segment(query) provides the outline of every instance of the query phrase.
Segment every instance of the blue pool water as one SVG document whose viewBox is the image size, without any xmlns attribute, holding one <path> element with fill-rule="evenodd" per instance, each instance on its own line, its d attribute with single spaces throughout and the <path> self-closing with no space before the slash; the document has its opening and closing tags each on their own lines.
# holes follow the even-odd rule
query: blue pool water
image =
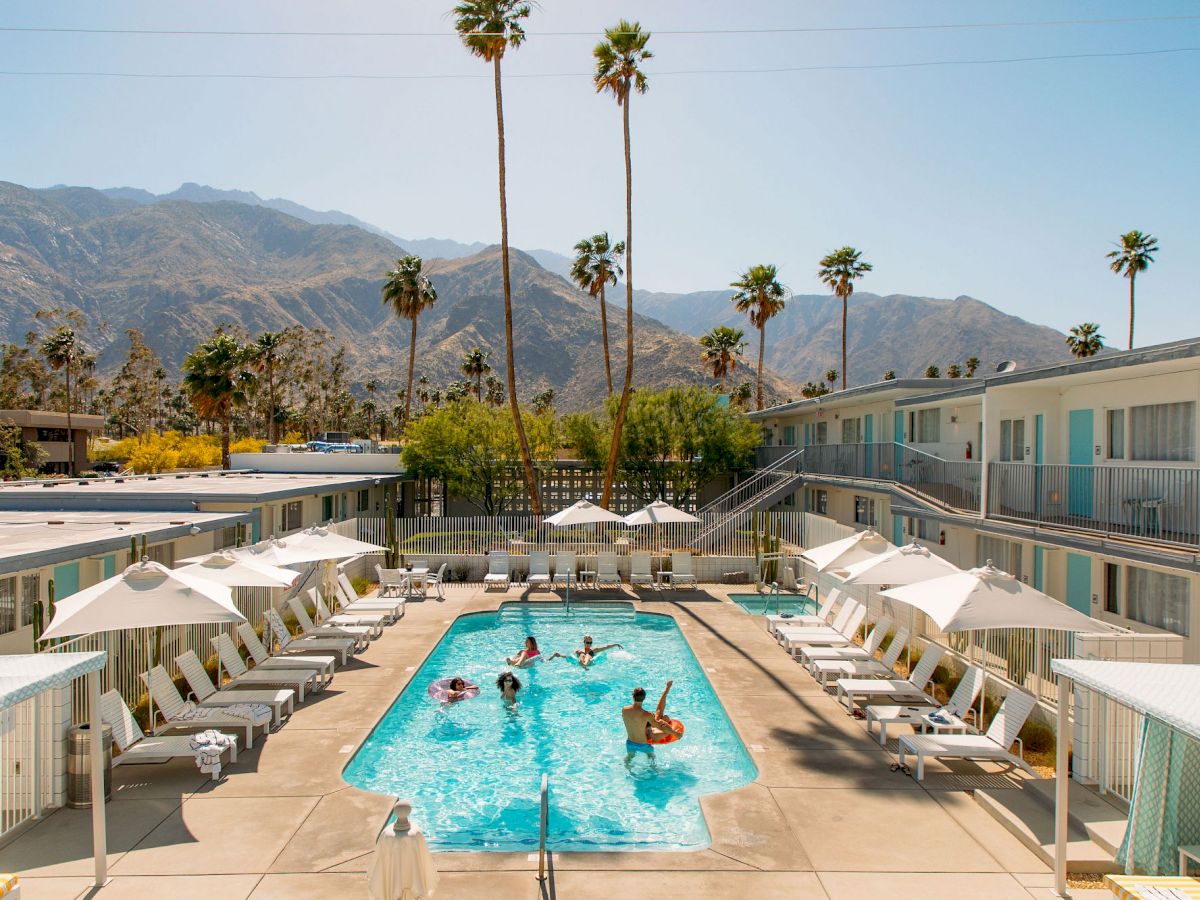
<svg viewBox="0 0 1200 900">
<path fill-rule="evenodd" d="M 778 611 L 782 613 L 801 614 L 815 614 L 817 610 L 816 603 L 803 595 L 782 594 L 774 597 L 767 594 L 731 594 L 728 598 L 752 615 L 765 615 L 769 613 L 774 614 Z"/>
<path fill-rule="evenodd" d="M 495 613 L 465 615 L 456 621 L 348 765 L 344 780 L 363 789 L 412 799 L 415 820 L 436 850 L 536 850 L 541 774 L 550 775 L 549 847 L 559 850 L 693 850 L 708 846 L 709 837 L 699 804 L 702 795 L 731 791 L 755 779 L 756 769 L 675 622 L 667 616 L 636 613 L 626 604 L 563 610 L 560 605 L 507 605 Z M 675 680 L 666 711 L 687 725 L 683 740 L 627 760 L 621 712 L 635 686 L 647 688 L 646 706 L 652 708 L 668 678 Z M 516 710 L 504 707 L 494 681 L 529 633 L 537 637 L 544 659 L 517 674 L 523 685 Z M 484 688 L 477 698 L 443 706 L 426 693 L 429 682 L 456 674 Z M 555 649 L 570 654 L 586 632 L 600 645 L 617 642 L 625 648 L 606 651 L 588 671 L 569 660 L 545 660 Z"/>
</svg>

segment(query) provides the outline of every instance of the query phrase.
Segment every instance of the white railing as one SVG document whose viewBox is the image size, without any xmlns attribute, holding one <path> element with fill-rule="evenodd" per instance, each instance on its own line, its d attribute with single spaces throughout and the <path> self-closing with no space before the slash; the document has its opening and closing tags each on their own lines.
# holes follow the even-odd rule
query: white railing
<svg viewBox="0 0 1200 900">
<path fill-rule="evenodd" d="M 51 743 L 50 739 L 53 722 L 52 692 L 46 692 L 0 711 L 0 836 L 0 846 L 15 831 L 39 816 L 46 805 L 53 786 L 53 773 L 44 758 Z"/>
<path fill-rule="evenodd" d="M 548 775 L 543 773 L 541 780 L 540 793 L 539 840 L 539 870 L 538 881 L 546 881 L 546 845 L 548 829 L 548 814 L 549 810 L 548 797 Z"/>
</svg>

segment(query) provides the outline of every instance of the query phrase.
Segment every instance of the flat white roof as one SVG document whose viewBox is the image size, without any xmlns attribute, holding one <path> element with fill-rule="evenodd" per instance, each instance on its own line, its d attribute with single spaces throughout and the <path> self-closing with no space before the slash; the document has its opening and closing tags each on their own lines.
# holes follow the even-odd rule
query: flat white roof
<svg viewBox="0 0 1200 900">
<path fill-rule="evenodd" d="M 67 686 L 76 678 L 104 667 L 107 655 L 105 651 L 46 653 L 0 656 L 0 710 L 6 709 L 48 690 Z"/>
<path fill-rule="evenodd" d="M 1109 697 L 1200 741 L 1200 665 L 1069 659 L 1056 659 L 1051 662 L 1053 672 L 1070 678 L 1083 687 Z"/>
<path fill-rule="evenodd" d="M 149 542 L 159 542 L 189 535 L 192 527 L 208 532 L 253 519 L 254 513 L 168 512 L 61 512 L 0 510 L 0 573 L 23 571 L 129 548 L 130 537 L 146 535 Z"/>
</svg>

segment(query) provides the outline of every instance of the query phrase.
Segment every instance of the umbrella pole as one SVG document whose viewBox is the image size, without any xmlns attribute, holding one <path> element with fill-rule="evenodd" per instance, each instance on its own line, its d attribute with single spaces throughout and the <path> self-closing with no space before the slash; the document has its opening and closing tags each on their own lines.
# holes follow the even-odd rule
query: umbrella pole
<svg viewBox="0 0 1200 900">
<path fill-rule="evenodd" d="M 150 734 L 154 734 L 154 713 L 152 693 L 150 689 L 150 680 L 151 676 L 150 671 L 152 666 L 151 659 L 149 630 L 147 628 L 145 641 L 146 663 L 146 680 L 148 711 L 148 730 Z"/>
</svg>

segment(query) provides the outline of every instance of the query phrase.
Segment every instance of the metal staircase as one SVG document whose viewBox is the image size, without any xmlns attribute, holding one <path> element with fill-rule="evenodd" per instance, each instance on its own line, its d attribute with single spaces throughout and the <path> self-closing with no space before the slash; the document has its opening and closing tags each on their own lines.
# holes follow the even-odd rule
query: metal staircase
<svg viewBox="0 0 1200 900">
<path fill-rule="evenodd" d="M 712 550 L 726 534 L 736 526 L 745 514 L 773 505 L 794 492 L 802 481 L 802 463 L 804 448 L 798 448 L 783 455 L 769 466 L 758 470 L 750 477 L 702 508 L 698 513 L 703 524 L 698 534 L 689 542 L 689 546 L 699 550 Z"/>
</svg>

